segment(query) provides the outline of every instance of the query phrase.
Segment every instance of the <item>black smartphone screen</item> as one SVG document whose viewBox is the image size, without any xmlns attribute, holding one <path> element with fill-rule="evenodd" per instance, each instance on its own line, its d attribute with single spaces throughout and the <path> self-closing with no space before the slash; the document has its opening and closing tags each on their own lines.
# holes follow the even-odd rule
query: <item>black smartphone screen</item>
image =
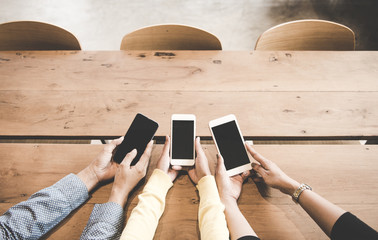
<svg viewBox="0 0 378 240">
<path fill-rule="evenodd" d="M 194 121 L 188 120 L 173 120 L 172 125 L 172 159 L 194 159 L 194 150 L 193 152 L 194 146 Z"/>
<path fill-rule="evenodd" d="M 118 163 L 121 163 L 126 155 L 128 153 L 134 149 L 137 149 L 137 154 L 133 161 L 132 161 L 131 165 L 135 165 L 139 160 L 141 156 L 144 152 L 148 143 L 153 137 L 155 133 L 158 128 L 158 123 L 150 119 L 139 113 L 138 113 L 131 124 L 126 134 L 122 143 L 118 147 L 114 156 L 113 160 Z"/>
<path fill-rule="evenodd" d="M 220 152 L 224 160 L 225 166 L 227 170 L 228 170 L 250 163 L 247 153 L 244 146 L 244 143 L 241 138 L 235 121 L 231 121 L 214 127 L 212 127 L 213 134 Z"/>
</svg>

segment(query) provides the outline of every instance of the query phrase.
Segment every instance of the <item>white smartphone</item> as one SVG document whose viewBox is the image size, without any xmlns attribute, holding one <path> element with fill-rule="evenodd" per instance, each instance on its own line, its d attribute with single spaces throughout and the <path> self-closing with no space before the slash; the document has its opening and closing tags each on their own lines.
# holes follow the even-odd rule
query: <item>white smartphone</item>
<svg viewBox="0 0 378 240">
<path fill-rule="evenodd" d="M 252 169 L 251 162 L 249 158 L 245 147 L 244 140 L 237 122 L 235 115 L 231 114 L 211 121 L 209 123 L 210 130 L 218 152 L 223 158 L 224 160 L 225 167 L 229 176 L 232 176 L 243 172 Z"/>
<path fill-rule="evenodd" d="M 195 115 L 191 114 L 173 114 L 171 118 L 171 164 L 174 165 L 189 166 L 193 166 L 195 162 L 195 141 L 196 123 L 196 119 Z"/>
</svg>

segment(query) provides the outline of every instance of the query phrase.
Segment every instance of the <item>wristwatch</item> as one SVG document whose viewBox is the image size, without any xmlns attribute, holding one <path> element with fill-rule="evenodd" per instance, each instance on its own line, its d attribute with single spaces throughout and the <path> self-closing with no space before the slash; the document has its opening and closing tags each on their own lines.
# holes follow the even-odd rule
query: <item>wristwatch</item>
<svg viewBox="0 0 378 240">
<path fill-rule="evenodd" d="M 304 190 L 312 190 L 312 188 L 308 185 L 304 183 L 302 183 L 293 194 L 292 197 L 295 202 L 298 202 L 299 197 Z"/>
</svg>

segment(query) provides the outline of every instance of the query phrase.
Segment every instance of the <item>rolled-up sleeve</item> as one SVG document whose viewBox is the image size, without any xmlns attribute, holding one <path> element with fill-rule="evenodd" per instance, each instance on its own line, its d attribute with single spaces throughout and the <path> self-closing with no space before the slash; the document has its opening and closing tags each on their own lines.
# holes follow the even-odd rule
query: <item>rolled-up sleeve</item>
<svg viewBox="0 0 378 240">
<path fill-rule="evenodd" d="M 84 183 L 75 174 L 70 174 L 65 177 L 53 185 L 42 190 L 34 194 L 26 201 L 20 203 L 12 207 L 1 216 L 0 217 L 0 239 L 38 239 L 54 227 L 75 209 L 82 204 L 88 199 L 88 191 Z"/>
</svg>

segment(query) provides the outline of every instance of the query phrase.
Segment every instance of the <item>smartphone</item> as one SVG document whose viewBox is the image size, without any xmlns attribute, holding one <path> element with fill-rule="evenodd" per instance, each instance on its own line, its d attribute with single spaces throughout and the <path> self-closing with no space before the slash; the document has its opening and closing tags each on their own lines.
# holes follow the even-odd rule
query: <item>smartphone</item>
<svg viewBox="0 0 378 240">
<path fill-rule="evenodd" d="M 223 158 L 224 160 L 225 167 L 229 176 L 232 176 L 244 172 L 244 171 L 252 169 L 251 162 L 249 158 L 245 147 L 244 140 L 237 122 L 235 115 L 231 114 L 211 121 L 209 123 L 209 127 L 218 152 Z"/>
<path fill-rule="evenodd" d="M 137 149 L 137 154 L 133 161 L 132 161 L 131 165 L 135 165 L 139 160 L 141 156 L 144 152 L 148 143 L 150 142 L 155 134 L 158 128 L 158 123 L 139 113 L 135 117 L 128 130 L 125 135 L 124 139 L 121 144 L 117 148 L 113 160 L 118 163 L 121 163 L 126 155 L 128 153 L 134 149 Z"/>
<path fill-rule="evenodd" d="M 171 164 L 174 165 L 189 166 L 193 166 L 195 161 L 195 148 L 194 146 L 196 126 L 196 119 L 195 115 L 191 114 L 173 114 L 171 117 Z"/>
</svg>

